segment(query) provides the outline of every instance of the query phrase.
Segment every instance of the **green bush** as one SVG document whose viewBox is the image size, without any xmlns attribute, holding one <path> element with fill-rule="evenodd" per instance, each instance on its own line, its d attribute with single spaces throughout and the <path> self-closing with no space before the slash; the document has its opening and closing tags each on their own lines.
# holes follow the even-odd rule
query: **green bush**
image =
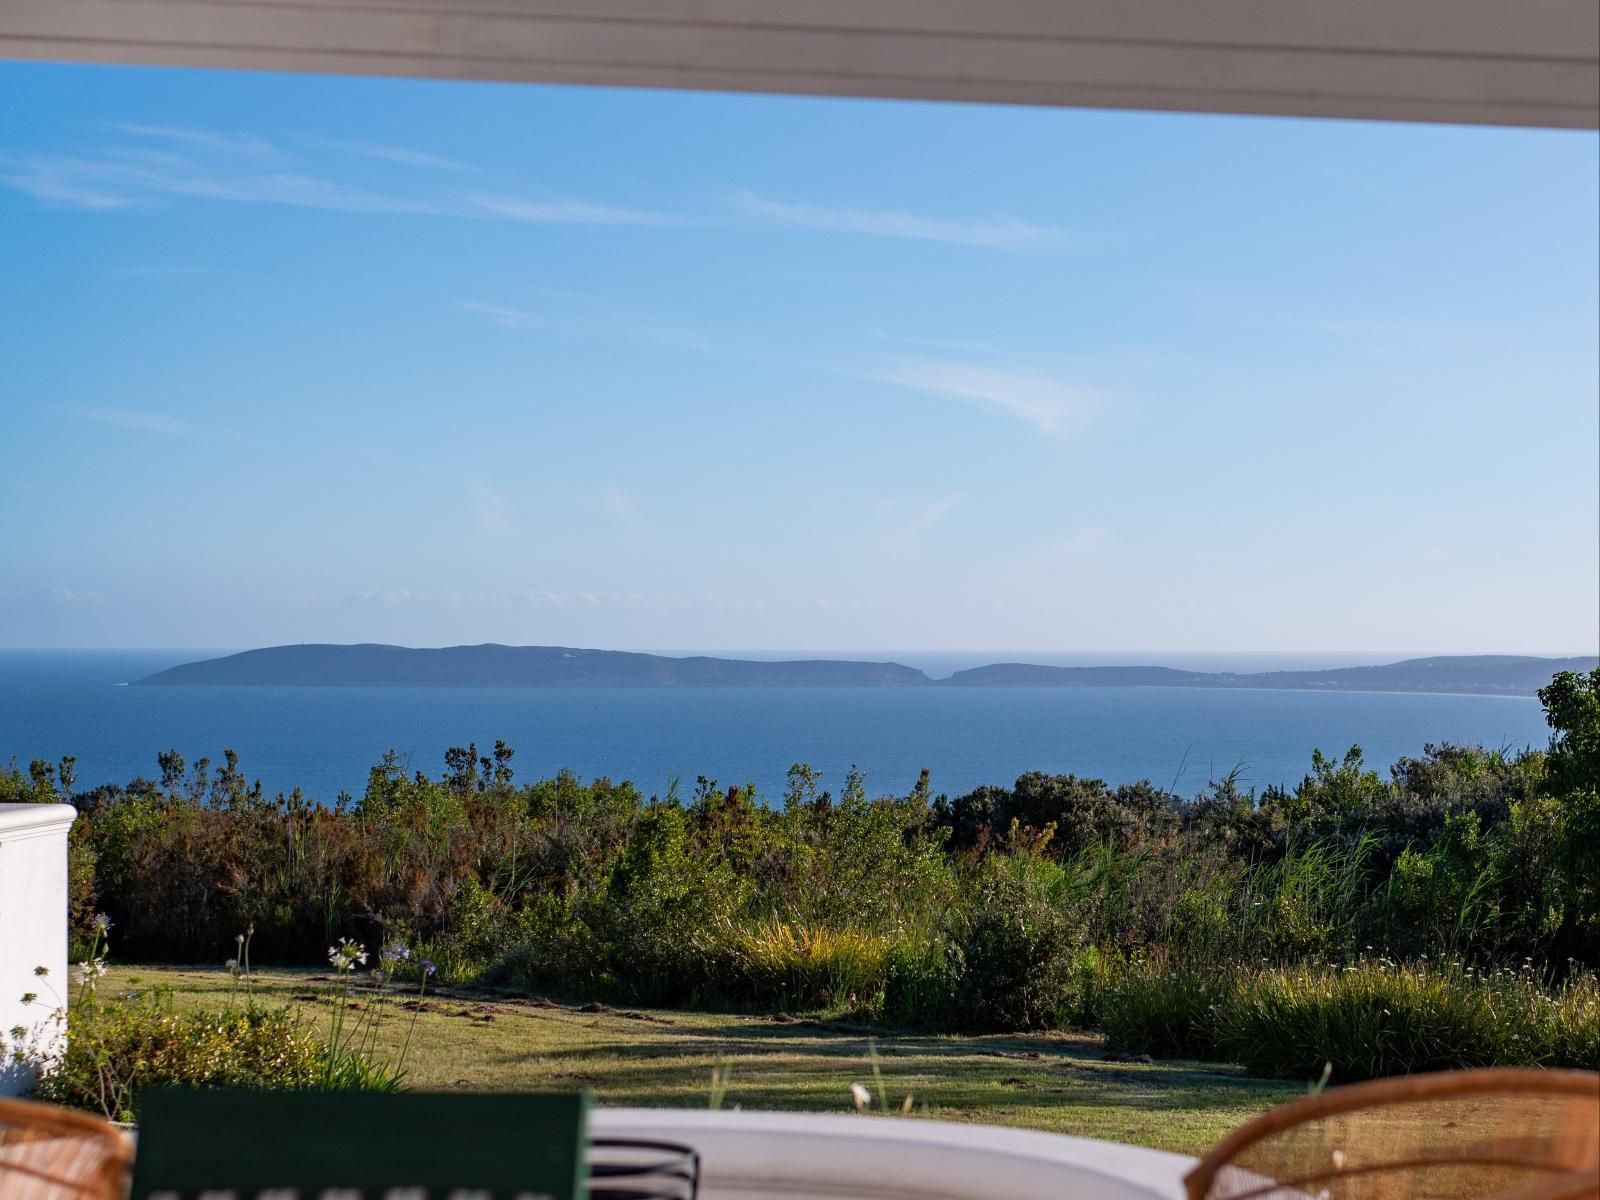
<svg viewBox="0 0 1600 1200">
<path fill-rule="evenodd" d="M 98 1112 L 117 1120 L 134 1120 L 141 1091 L 150 1086 L 300 1088 L 315 1086 L 323 1073 L 324 1047 L 288 1010 L 248 1009 L 236 1012 L 173 1012 L 159 996 L 150 996 L 110 1003 L 74 1006 L 68 1017 L 66 1052 L 40 1079 L 36 1090 L 40 1100 Z"/>
<path fill-rule="evenodd" d="M 973 1029 L 1027 1030 L 1055 1027 L 1078 1006 L 1080 978 L 1076 968 L 1084 937 L 1083 923 L 1069 912 L 1068 878 L 1058 864 L 1028 852 L 993 855 L 986 860 L 971 907 L 957 916 L 950 929 L 954 1018 L 960 1026 Z"/>
</svg>

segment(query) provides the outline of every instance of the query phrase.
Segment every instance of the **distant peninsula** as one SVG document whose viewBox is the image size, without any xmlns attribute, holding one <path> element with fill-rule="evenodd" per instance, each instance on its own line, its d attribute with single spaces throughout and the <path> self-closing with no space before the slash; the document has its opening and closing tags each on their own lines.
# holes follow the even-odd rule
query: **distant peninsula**
<svg viewBox="0 0 1600 1200">
<path fill-rule="evenodd" d="M 1436 656 L 1380 665 L 1322 670 L 1245 673 L 1187 671 L 1155 666 L 1064 667 L 1004 662 L 957 672 L 948 678 L 932 679 L 921 670 L 897 663 L 822 659 L 766 661 L 696 656 L 685 657 L 568 647 L 484 645 L 416 649 L 382 644 L 300 644 L 259 649 L 177 666 L 135 682 L 152 686 L 467 687 L 547 688 L 734 687 L 791 688 L 818 687 L 1164 687 L 1532 695 L 1560 671 L 1592 671 L 1600 661 L 1594 657 L 1548 658 L 1525 656 Z"/>
<path fill-rule="evenodd" d="M 1185 671 L 1155 666 L 1058 667 L 1023 664 L 998 664 L 959 671 L 943 683 L 949 686 L 984 687 L 1049 686 L 1060 687 L 1138 686 L 1271 689 L 1311 691 L 1361 691 L 1533 695 L 1560 671 L 1589 672 L 1600 662 L 1596 657 L 1547 658 L 1524 656 L 1429 656 L 1382 665 L 1317 670 L 1243 673 Z"/>
<path fill-rule="evenodd" d="M 474 687 L 888 687 L 927 686 L 930 681 L 922 671 L 898 664 L 821 660 L 773 662 L 705 657 L 673 657 L 643 653 L 550 646 L 511 646 L 492 644 L 438 648 L 414 648 L 377 644 L 301 644 L 260 649 L 178 666 L 136 682 L 151 685 Z"/>
</svg>

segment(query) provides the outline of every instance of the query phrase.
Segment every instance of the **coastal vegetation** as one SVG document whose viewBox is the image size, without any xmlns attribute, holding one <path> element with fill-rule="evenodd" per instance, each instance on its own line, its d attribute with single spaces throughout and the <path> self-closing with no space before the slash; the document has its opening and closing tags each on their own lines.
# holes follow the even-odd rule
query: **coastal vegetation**
<svg viewBox="0 0 1600 1200">
<path fill-rule="evenodd" d="M 445 983 L 587 1002 L 804 1016 L 880 1028 L 985 1034 L 1100 1029 L 1120 1052 L 1240 1062 L 1261 1075 L 1343 1081 L 1403 1071 L 1489 1063 L 1600 1066 L 1600 671 L 1560 674 L 1540 693 L 1553 734 L 1549 750 L 1520 753 L 1437 745 L 1378 774 L 1355 747 L 1335 758 L 1318 753 L 1298 787 L 1250 793 L 1226 776 L 1198 795 L 1038 773 L 955 797 L 931 795 L 926 774 L 907 793 L 874 798 L 854 771 L 835 789 L 801 763 L 780 798 L 702 778 L 687 793 L 645 798 L 627 783 L 559 777 L 519 783 L 510 746 L 450 748 L 441 775 L 406 771 L 392 754 L 374 767 L 362 795 L 322 804 L 298 793 L 267 797 L 228 752 L 219 768 L 163 752 L 157 778 L 77 791 L 72 760 L 0 773 L 0 800 L 69 799 L 81 812 L 71 837 L 74 938 L 89 946 L 98 916 L 117 930 L 120 961 L 220 964 L 248 928 L 260 963 L 323 964 L 340 938 L 407 950 L 387 965 L 388 977 L 420 984 L 424 958 Z"/>
</svg>

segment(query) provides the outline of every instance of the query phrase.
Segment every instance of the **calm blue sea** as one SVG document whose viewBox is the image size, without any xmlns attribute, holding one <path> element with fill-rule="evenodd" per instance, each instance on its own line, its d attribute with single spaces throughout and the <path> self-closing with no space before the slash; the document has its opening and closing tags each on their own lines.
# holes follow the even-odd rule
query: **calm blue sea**
<svg viewBox="0 0 1600 1200">
<path fill-rule="evenodd" d="M 984 783 L 1008 783 L 1023 771 L 1076 772 L 1120 782 L 1145 778 L 1191 792 L 1237 765 L 1249 786 L 1299 782 L 1316 747 L 1335 754 L 1359 743 L 1379 768 L 1432 742 L 1452 741 L 1511 747 L 1544 746 L 1548 735 L 1538 703 L 1530 698 L 1159 689 L 374 689 L 126 687 L 122 684 L 174 664 L 212 655 L 210 651 L 0 651 L 0 761 L 78 756 L 80 787 L 156 774 L 156 751 L 175 747 L 189 760 L 237 749 L 244 770 L 274 791 L 298 787 L 328 801 L 342 788 L 360 794 L 369 766 L 392 746 L 415 768 L 438 773 L 447 746 L 503 739 L 515 747 L 518 776 L 526 780 L 567 768 L 583 776 L 608 775 L 660 794 L 676 776 L 686 792 L 701 773 L 727 783 L 753 782 L 769 798 L 780 794 L 787 768 L 799 760 L 815 765 L 834 789 L 852 763 L 865 770 L 872 793 L 908 790 L 922 767 L 931 769 L 935 791 L 956 793 Z M 1344 665 L 1352 658 L 1166 656 L 1167 665 L 1241 670 Z M 938 674 L 1000 656 L 885 655 Z M 1018 661 L 1105 662 L 1105 656 L 1032 655 Z"/>
</svg>

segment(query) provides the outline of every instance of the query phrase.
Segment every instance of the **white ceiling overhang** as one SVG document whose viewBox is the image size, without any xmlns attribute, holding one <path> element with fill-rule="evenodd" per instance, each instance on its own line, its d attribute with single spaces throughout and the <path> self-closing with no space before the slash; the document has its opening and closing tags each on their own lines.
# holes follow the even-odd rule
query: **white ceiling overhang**
<svg viewBox="0 0 1600 1200">
<path fill-rule="evenodd" d="M 13 58 L 1101 107 L 1588 128 L 1600 128 L 1600 5 L 1593 0 L 654 0 L 9 0 L 0 0 L 0 56 Z"/>
</svg>

